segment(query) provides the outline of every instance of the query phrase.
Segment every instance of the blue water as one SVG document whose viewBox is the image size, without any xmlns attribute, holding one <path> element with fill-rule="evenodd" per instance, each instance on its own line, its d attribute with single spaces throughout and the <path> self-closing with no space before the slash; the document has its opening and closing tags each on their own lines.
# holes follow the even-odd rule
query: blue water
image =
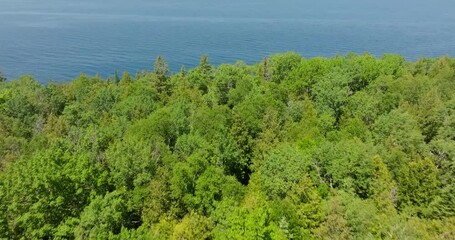
<svg viewBox="0 0 455 240">
<path fill-rule="evenodd" d="M 183 65 L 189 67 L 196 66 L 201 55 L 207 54 L 213 64 L 230 63 L 242 60 L 248 63 L 257 62 L 271 53 L 290 51 L 300 52 L 304 57 L 324 56 L 328 57 L 349 52 L 369 52 L 379 56 L 385 53 L 398 53 L 413 61 L 420 57 L 455 56 L 455 0 L 309 0 L 182 0 L 39 0 L 0 0 L 0 69 L 10 80 L 24 74 L 32 74 L 41 82 L 70 80 L 82 72 L 92 75 L 98 73 L 104 77 L 112 75 L 115 70 L 134 72 L 152 68 L 153 62 L 157 55 L 163 55 L 175 72 Z"/>
</svg>

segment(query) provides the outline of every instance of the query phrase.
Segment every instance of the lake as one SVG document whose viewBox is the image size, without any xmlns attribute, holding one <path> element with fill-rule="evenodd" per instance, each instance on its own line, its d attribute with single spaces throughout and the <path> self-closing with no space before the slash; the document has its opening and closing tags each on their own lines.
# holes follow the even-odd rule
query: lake
<svg viewBox="0 0 455 240">
<path fill-rule="evenodd" d="M 331 57 L 337 54 L 369 52 L 379 57 L 385 53 L 399 53 L 411 61 L 421 57 L 455 56 L 455 0 L 384 0 L 380 1 L 360 0 L 274 0 L 131 0 L 127 1 L 113 0 L 109 1 L 95 0 L 0 0 L 0 69 L 10 80 L 24 74 L 34 75 L 40 82 L 45 83 L 52 79 L 56 82 L 71 80 L 82 72 L 92 75 L 99 73 L 103 78 L 112 75 L 115 70 L 134 72 L 153 68 L 153 62 L 157 55 L 162 55 L 168 62 L 172 71 L 178 71 L 183 64 L 188 68 L 197 65 L 201 55 L 207 54 L 212 64 L 231 63 L 242 60 L 248 63 L 256 63 L 271 53 L 295 51 L 307 58 L 318 56 Z"/>
</svg>

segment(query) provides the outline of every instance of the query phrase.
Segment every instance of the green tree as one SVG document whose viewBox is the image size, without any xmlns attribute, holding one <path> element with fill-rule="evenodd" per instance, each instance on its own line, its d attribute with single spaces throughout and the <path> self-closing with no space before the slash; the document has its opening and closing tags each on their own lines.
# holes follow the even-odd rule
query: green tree
<svg viewBox="0 0 455 240">
<path fill-rule="evenodd" d="M 210 239 L 211 225 L 210 221 L 206 217 L 199 215 L 195 213 L 191 213 L 186 215 L 180 223 L 175 226 L 173 234 L 171 239 L 180 240 L 184 240 L 182 239 L 189 240 Z"/>
<path fill-rule="evenodd" d="M 302 59 L 302 57 L 296 53 L 288 52 L 289 53 L 272 55 L 271 57 L 266 59 L 263 63 L 262 73 L 266 80 L 270 78 L 274 82 L 279 83 L 287 78 L 294 68 L 299 64 Z"/>
<path fill-rule="evenodd" d="M 121 84 L 127 84 L 131 83 L 133 79 L 132 78 L 130 74 L 126 71 L 124 73 L 123 71 L 122 77 L 120 81 Z"/>
<path fill-rule="evenodd" d="M 85 208 L 81 215 L 79 224 L 75 229 L 75 236 L 79 239 L 99 239 L 101 238 L 106 239 L 115 234 L 119 234 L 126 218 L 127 208 L 126 201 L 123 196 L 123 192 L 115 192 L 107 193 L 104 197 L 98 196 L 91 201 L 90 205 Z"/>
<path fill-rule="evenodd" d="M 347 75 L 339 71 L 334 71 L 324 77 L 317 82 L 314 86 L 314 90 L 316 105 L 320 112 L 328 113 L 332 115 L 336 120 L 336 122 L 339 122 L 343 113 L 344 107 L 348 100 L 349 95 L 351 94 L 348 86 L 349 78 Z"/>
<path fill-rule="evenodd" d="M 200 60 L 198 67 L 188 72 L 187 78 L 188 78 L 190 84 L 199 90 L 204 94 L 208 93 L 209 85 L 210 85 L 213 78 L 213 71 L 214 71 L 212 66 L 209 62 L 208 56 L 204 55 L 203 55 Z"/>
<path fill-rule="evenodd" d="M 169 69 L 167 64 L 164 59 L 160 56 L 158 56 L 155 62 L 154 67 L 154 73 L 156 74 L 157 80 L 156 86 L 158 93 L 161 93 L 166 95 L 170 95 L 171 88 L 171 84 L 168 75 L 169 73 Z"/>
<path fill-rule="evenodd" d="M 116 70 L 114 73 L 114 83 L 116 84 L 120 82 L 120 79 L 118 75 L 118 71 Z"/>
<path fill-rule="evenodd" d="M 9 238 L 18 238 L 22 237 L 33 238 L 44 238 L 53 237 L 59 225 L 71 218 L 76 218 L 90 200 L 91 194 L 104 193 L 108 188 L 106 173 L 101 165 L 97 163 L 92 163 L 88 154 L 72 154 L 70 144 L 66 141 L 55 141 L 48 149 L 36 153 L 34 157 L 18 161 L 11 165 L 1 178 L 2 191 L 0 195 L 3 203 L 9 203 L 0 208 L 2 219 L 7 219 L 6 225 L 8 229 L 4 234 Z"/>
<path fill-rule="evenodd" d="M 3 73 L 1 71 L 0 73 L 0 82 L 5 82 L 7 79 Z"/>
<path fill-rule="evenodd" d="M 425 158 L 423 159 L 418 159 L 410 163 L 406 172 L 399 177 L 399 184 L 398 201 L 399 207 L 404 208 L 408 206 L 416 207 L 416 209 L 411 209 L 409 210 L 420 215 L 427 213 L 430 202 L 431 203 L 438 193 L 439 183 L 437 179 L 437 170 L 433 161 L 429 158 Z"/>
<path fill-rule="evenodd" d="M 314 231 L 315 235 L 319 239 L 352 239 L 352 235 L 351 230 L 346 219 L 344 218 L 343 213 L 343 207 L 339 199 L 335 198 L 335 199 L 331 200 L 329 204 L 329 212 L 326 220 L 319 228 Z"/>
</svg>

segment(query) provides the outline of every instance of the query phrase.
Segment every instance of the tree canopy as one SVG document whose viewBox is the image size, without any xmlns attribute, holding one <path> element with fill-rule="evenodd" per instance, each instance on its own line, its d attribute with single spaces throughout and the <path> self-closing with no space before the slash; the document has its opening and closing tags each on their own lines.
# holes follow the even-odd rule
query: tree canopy
<svg viewBox="0 0 455 240">
<path fill-rule="evenodd" d="M 212 66 L 207 56 L 202 57 L 197 67 L 172 74 L 163 57 L 157 57 L 152 69 L 135 74 L 124 72 L 120 78 L 117 71 L 107 79 L 82 75 L 73 80 L 60 83 L 39 84 L 31 75 L 7 81 L 0 72 L 0 239 L 455 239 L 455 60 L 449 57 L 425 58 L 410 63 L 398 55 L 389 54 L 379 58 L 369 54 L 306 59 L 295 53 L 271 55 L 258 64 L 248 65 L 242 62 Z"/>
</svg>

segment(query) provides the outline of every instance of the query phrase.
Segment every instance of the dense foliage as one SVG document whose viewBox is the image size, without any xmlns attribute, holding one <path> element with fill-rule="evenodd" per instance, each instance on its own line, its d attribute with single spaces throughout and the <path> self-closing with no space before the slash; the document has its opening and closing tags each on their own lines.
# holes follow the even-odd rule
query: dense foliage
<svg viewBox="0 0 455 240">
<path fill-rule="evenodd" d="M 154 69 L 131 76 L 128 72 L 120 76 L 117 72 L 108 79 L 83 75 L 67 83 L 41 85 L 28 76 L 12 81 L 0 81 L 0 238 L 11 239 L 455 239 L 455 60 L 445 57 L 407 62 L 399 55 L 386 55 L 379 59 L 367 54 L 307 59 L 293 53 L 272 55 L 259 64 L 250 66 L 241 62 L 213 67 L 205 56 L 198 67 L 171 75 L 164 59 L 157 58 Z"/>
</svg>

